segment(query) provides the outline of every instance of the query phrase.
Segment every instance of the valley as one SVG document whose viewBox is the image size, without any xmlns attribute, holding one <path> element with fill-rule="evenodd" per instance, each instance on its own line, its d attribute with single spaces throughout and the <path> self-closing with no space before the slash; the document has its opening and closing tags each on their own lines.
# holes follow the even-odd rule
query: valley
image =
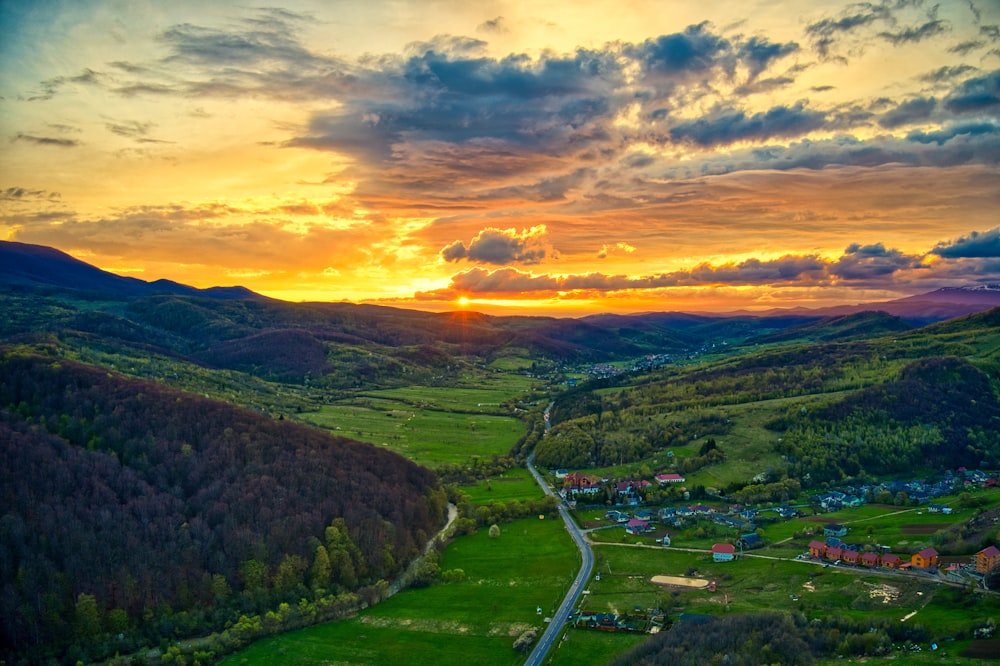
<svg viewBox="0 0 1000 666">
<path fill-rule="evenodd" d="M 77 272 L 74 284 L 0 284 L 0 407 L 4 461 L 0 609 L 6 663 L 435 663 L 520 664 L 551 621 L 580 567 L 580 556 L 558 517 L 562 502 L 590 540 L 596 560 L 581 602 L 543 663 L 623 663 L 692 654 L 735 641 L 780 656 L 798 650 L 802 662 L 978 663 L 974 655 L 993 655 L 1000 567 L 975 572 L 976 556 L 1000 544 L 1000 490 L 1000 310 L 984 306 L 956 317 L 876 312 L 714 317 L 668 314 L 561 319 L 429 313 L 344 304 L 288 304 L 238 293 L 163 292 L 130 281 L 124 293 L 97 273 L 85 282 Z M 809 551 L 830 524 L 846 526 L 846 550 L 910 559 L 932 547 L 939 556 L 933 568 L 906 571 L 835 561 Z M 424 544 L 444 525 L 449 503 L 458 513 L 452 536 L 420 560 Z M 586 628 L 638 617 L 656 634 Z M 555 497 L 548 497 L 524 467 L 531 453 Z M 655 579 L 705 581 L 704 587 L 657 583 Z"/>
</svg>

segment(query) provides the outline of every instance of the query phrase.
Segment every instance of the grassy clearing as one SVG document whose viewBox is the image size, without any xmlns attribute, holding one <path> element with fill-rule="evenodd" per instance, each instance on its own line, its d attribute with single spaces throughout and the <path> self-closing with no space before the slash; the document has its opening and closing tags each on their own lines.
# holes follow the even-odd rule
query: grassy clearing
<svg viewBox="0 0 1000 666">
<path fill-rule="evenodd" d="M 489 457 L 493 455 L 506 455 L 524 432 L 524 424 L 515 417 L 442 411 L 433 408 L 415 407 L 402 402 L 370 398 L 349 401 L 323 406 L 319 411 L 304 413 L 298 416 L 303 421 L 343 436 L 389 448 L 416 462 L 432 467 L 445 463 L 465 462 L 471 456 Z"/>
<path fill-rule="evenodd" d="M 506 502 L 514 500 L 537 499 L 543 497 L 544 493 L 527 470 L 522 468 L 515 468 L 509 470 L 499 477 L 493 477 L 470 486 L 460 486 L 461 490 L 469 496 L 471 501 L 476 504 L 484 504 L 491 501 Z"/>
<path fill-rule="evenodd" d="M 335 663 L 352 664 L 406 663 L 421 666 L 513 665 L 522 663 L 524 658 L 511 648 L 516 637 L 528 627 L 544 628 L 543 617 L 535 613 L 538 606 L 549 616 L 558 604 L 579 567 L 579 555 L 560 521 L 533 518 L 504 525 L 500 537 L 490 540 L 486 530 L 455 540 L 442 555 L 441 570 L 461 569 L 466 573 L 463 581 L 403 592 L 349 620 L 327 624 L 260 641 L 223 661 L 224 665 L 290 663 L 306 666 Z"/>
</svg>

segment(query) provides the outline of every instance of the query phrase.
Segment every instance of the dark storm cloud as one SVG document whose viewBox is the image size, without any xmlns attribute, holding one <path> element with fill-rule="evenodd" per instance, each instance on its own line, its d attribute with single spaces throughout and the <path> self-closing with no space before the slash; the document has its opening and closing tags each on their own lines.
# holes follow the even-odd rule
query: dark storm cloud
<svg viewBox="0 0 1000 666">
<path fill-rule="evenodd" d="M 938 244 L 931 253 L 944 258 L 1000 258 L 1000 227 L 983 232 L 972 231 L 969 235 L 950 242 Z"/>
<path fill-rule="evenodd" d="M 764 140 L 777 137 L 795 136 L 822 127 L 826 117 L 824 113 L 809 110 L 800 102 L 793 106 L 780 106 L 748 116 L 741 110 L 718 108 L 701 118 L 677 125 L 670 130 L 671 139 L 679 142 L 690 141 L 703 146 L 711 146 L 731 143 L 744 140 Z"/>
</svg>

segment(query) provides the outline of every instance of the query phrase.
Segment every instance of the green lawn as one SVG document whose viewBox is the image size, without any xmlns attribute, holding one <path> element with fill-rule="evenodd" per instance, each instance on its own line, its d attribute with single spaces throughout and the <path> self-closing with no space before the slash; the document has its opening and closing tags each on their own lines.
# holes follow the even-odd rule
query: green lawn
<svg viewBox="0 0 1000 666">
<path fill-rule="evenodd" d="M 543 618 L 553 613 L 579 568 L 579 555 L 560 521 L 531 518 L 504 525 L 499 538 L 490 539 L 486 530 L 456 540 L 447 547 L 441 562 L 442 570 L 462 569 L 466 575 L 463 581 L 403 592 L 352 619 L 331 623 L 259 641 L 241 653 L 229 656 L 223 665 L 292 663 L 304 666 L 327 664 L 388 664 L 393 663 L 435 666 L 470 666 L 511 665 L 523 663 L 523 657 L 511 648 L 516 637 L 529 626 L 544 630 Z M 538 606 L 544 610 L 542 617 L 535 612 Z"/>
</svg>

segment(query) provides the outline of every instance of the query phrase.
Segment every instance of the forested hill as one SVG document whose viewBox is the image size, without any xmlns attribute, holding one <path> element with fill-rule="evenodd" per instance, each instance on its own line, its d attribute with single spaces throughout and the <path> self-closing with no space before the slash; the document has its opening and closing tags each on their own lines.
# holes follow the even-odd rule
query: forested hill
<svg viewBox="0 0 1000 666">
<path fill-rule="evenodd" d="M 535 461 L 549 467 L 586 468 L 639 463 L 684 474 L 698 483 L 724 484 L 735 492 L 755 477 L 800 480 L 803 486 L 900 473 L 934 473 L 959 466 L 993 468 L 1000 466 L 1000 308 L 918 329 L 902 330 L 892 319 L 875 314 L 831 322 L 829 330 L 805 326 L 792 336 L 834 341 L 749 345 L 740 353 L 686 365 L 677 364 L 581 385 L 556 397 L 550 412 L 551 432 L 535 448 Z M 857 331 L 871 324 L 886 334 L 858 339 Z"/>
<path fill-rule="evenodd" d="M 0 352 L 0 514 L 0 660 L 48 655 L 89 657 L 88 643 L 117 634 L 141 636 L 146 644 L 175 636 L 210 632 L 239 614 L 359 588 L 396 575 L 442 525 L 447 501 L 434 474 L 388 451 L 165 387 L 62 360 L 7 352 Z"/>
</svg>

